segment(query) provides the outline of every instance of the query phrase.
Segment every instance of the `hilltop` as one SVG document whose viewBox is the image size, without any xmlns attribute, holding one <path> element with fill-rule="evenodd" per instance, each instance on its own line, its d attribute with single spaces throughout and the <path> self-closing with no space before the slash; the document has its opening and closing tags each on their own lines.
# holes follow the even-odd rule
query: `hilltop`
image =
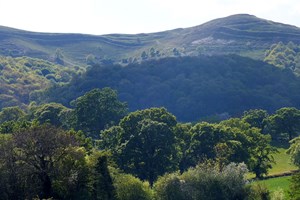
<svg viewBox="0 0 300 200">
<path fill-rule="evenodd" d="M 244 14 L 238 14 L 210 21 L 201 25 L 189 28 L 172 30 L 155 33 L 144 34 L 111 34 L 98 36 L 94 35 L 78 34 L 65 34 L 43 33 L 30 32 L 6 27 L 0 26 L 0 55 L 17 57 L 22 56 L 26 56 L 44 59 L 50 61 L 56 62 L 58 51 L 63 60 L 65 65 L 80 65 L 92 63 L 120 63 L 127 64 L 144 60 L 175 56 L 193 56 L 201 54 L 211 55 L 222 54 L 236 54 L 262 60 L 266 49 L 270 48 L 272 44 L 280 42 L 292 42 L 296 44 L 300 44 L 300 28 L 289 25 L 258 18 L 252 15 Z"/>
</svg>

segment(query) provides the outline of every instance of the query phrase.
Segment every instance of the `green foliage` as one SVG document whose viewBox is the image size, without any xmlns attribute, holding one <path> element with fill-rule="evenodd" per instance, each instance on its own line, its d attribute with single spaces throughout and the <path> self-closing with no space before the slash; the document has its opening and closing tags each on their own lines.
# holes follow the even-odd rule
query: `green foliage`
<svg viewBox="0 0 300 200">
<path fill-rule="evenodd" d="M 285 199 L 285 195 L 283 190 L 282 189 L 278 189 L 271 194 L 271 199 L 274 200 L 284 200 Z"/>
<path fill-rule="evenodd" d="M 270 116 L 267 121 L 267 127 L 273 138 L 273 139 L 282 140 L 290 140 L 299 135 L 300 131 L 300 110 L 297 109 L 293 107 L 285 107 L 276 111 L 276 113 Z"/>
<path fill-rule="evenodd" d="M 259 109 L 255 109 L 253 110 L 245 111 L 242 117 L 243 120 L 248 123 L 253 127 L 255 127 L 261 129 L 262 131 L 262 133 L 266 123 L 266 120 L 269 116 L 268 112 L 265 110 Z"/>
<path fill-rule="evenodd" d="M 265 135 L 261 134 L 260 129 L 250 126 L 250 124 L 244 122 L 244 121 L 237 118 L 231 118 L 233 119 L 226 120 L 220 123 L 221 124 L 231 127 L 234 131 L 238 140 L 242 142 L 242 147 L 237 152 L 243 152 L 244 150 L 244 155 L 241 155 L 242 158 L 245 158 L 244 162 L 246 163 L 251 171 L 255 173 L 257 178 L 261 178 L 265 174 L 267 174 L 269 169 L 273 167 L 271 164 L 275 161 L 272 155 L 276 152 L 276 148 L 270 145 L 271 139 L 270 135 Z"/>
<path fill-rule="evenodd" d="M 10 134 L 14 132 L 18 131 L 22 129 L 26 129 L 30 127 L 35 125 L 36 124 L 35 120 L 34 122 L 24 121 L 8 121 L 6 122 L 5 122 L 1 124 L 0 125 L 0 133 L 3 134 L 8 134 L 8 133 Z"/>
<path fill-rule="evenodd" d="M 0 160 L 1 171 L 4 171 L 3 176 L 6 181 L 3 188 L 3 194 L 8 196 L 8 199 L 23 199 L 27 198 L 31 199 L 37 196 L 41 198 L 47 198 L 54 197 L 62 199 L 68 199 L 72 198 L 81 192 L 83 188 L 80 187 L 80 183 L 85 180 L 85 150 L 79 147 L 75 137 L 73 135 L 53 127 L 52 126 L 35 126 L 25 129 L 21 129 L 13 133 L 9 140 L 2 140 L 1 152 L 7 152 L 1 155 Z M 6 176 L 11 178 L 7 180 Z"/>
<path fill-rule="evenodd" d="M 61 66 L 62 65 L 56 65 L 50 62 L 43 60 L 26 57 L 13 58 L 9 57 L 2 57 L 1 55 L 0 60 L 1 71 L 0 76 L 0 108 L 11 106 L 20 106 L 24 107 L 27 103 L 28 104 L 31 98 L 35 98 L 36 99 L 40 98 L 39 91 L 46 88 L 51 86 L 53 84 L 53 80 L 58 83 L 68 83 L 75 74 L 77 73 L 74 69 Z M 51 81 L 46 77 L 50 75 L 54 77 Z M 78 74 L 80 71 L 78 69 Z"/>
<path fill-rule="evenodd" d="M 294 138 L 294 139 L 290 141 L 291 145 L 287 152 L 291 155 L 291 159 L 294 164 L 299 168 L 300 168 L 300 136 L 296 138 Z"/>
<path fill-rule="evenodd" d="M 299 200 L 300 198 L 300 173 L 298 172 L 297 174 L 293 175 L 290 182 L 291 182 L 290 187 L 289 195 L 290 195 L 291 200 Z"/>
<path fill-rule="evenodd" d="M 151 107 L 165 107 L 177 116 L 179 121 L 196 121 L 206 116 L 219 115 L 226 113 L 236 116 L 247 110 L 255 108 L 260 108 L 270 112 L 285 106 L 300 106 L 299 102 L 300 80 L 291 71 L 279 69 L 265 63 L 238 56 L 230 55 L 232 56 L 209 56 L 172 58 L 168 58 L 157 60 L 152 60 L 138 64 L 130 64 L 125 67 L 117 65 L 112 65 L 102 66 L 96 65 L 88 69 L 86 73 L 73 79 L 72 83 L 67 86 L 55 86 L 47 90 L 43 95 L 44 101 L 51 102 L 59 102 L 66 105 L 72 100 L 86 92 L 96 88 L 110 87 L 117 90 L 121 101 L 128 101 L 129 111 L 139 110 Z"/>
<path fill-rule="evenodd" d="M 257 178 L 262 178 L 262 176 L 267 174 L 269 169 L 272 168 L 272 163 L 274 163 L 274 159 L 272 155 L 272 154 L 276 152 L 276 148 L 270 145 L 271 139 L 270 135 L 263 135 L 259 133 L 254 137 L 253 138 L 252 142 L 253 146 L 250 147 L 250 149 L 251 157 L 248 163 L 248 165 L 252 172 L 254 172 Z"/>
<path fill-rule="evenodd" d="M 116 194 L 117 200 L 151 200 L 153 196 L 153 193 L 148 182 L 144 182 L 133 176 L 129 174 L 119 174 L 114 177 L 114 185 L 116 189 Z"/>
<path fill-rule="evenodd" d="M 262 191 L 266 191 L 263 193 L 268 193 L 272 200 L 277 198 L 279 200 L 288 199 L 288 192 L 290 184 L 290 180 L 291 176 L 283 176 L 281 177 L 271 178 L 263 180 L 255 181 L 252 184 L 251 182 L 251 186 L 253 186 L 253 188 L 257 187 L 257 185 L 260 186 Z M 282 198 L 280 199 L 280 197 L 284 197 Z"/>
<path fill-rule="evenodd" d="M 289 44 L 284 44 L 281 42 L 272 45 L 270 49 L 266 51 L 266 54 L 264 60 L 265 61 L 276 66 L 280 68 L 285 68 L 289 69 L 295 73 L 295 74 L 300 75 L 300 46 L 297 45 L 292 42 L 287 43 Z"/>
<path fill-rule="evenodd" d="M 120 122 L 118 127 L 113 127 L 103 132 L 101 136 L 100 145 L 101 146 L 106 149 L 113 147 L 112 152 L 115 153 L 115 156 L 120 168 L 124 170 L 125 172 L 133 174 L 139 177 L 140 179 L 149 181 L 151 186 L 157 177 L 167 172 L 176 168 L 175 159 L 176 155 L 175 144 L 175 136 L 172 128 L 177 124 L 175 117 L 172 114 L 168 113 L 166 109 L 162 108 L 153 108 L 149 109 L 133 112 L 123 118 Z"/>
<path fill-rule="evenodd" d="M 178 163 L 180 172 L 182 172 L 186 170 L 191 166 L 193 166 L 193 162 L 191 158 L 188 156 L 190 156 L 189 151 L 192 136 L 190 130 L 192 128 L 192 124 L 185 124 L 179 123 L 175 126 L 174 131 L 176 143 L 176 147 Z"/>
<path fill-rule="evenodd" d="M 205 123 L 207 122 L 203 122 L 197 124 L 190 129 L 191 136 L 191 140 L 188 157 L 193 160 L 193 165 L 195 165 L 199 162 L 203 162 L 205 159 L 209 159 L 218 160 L 221 168 L 230 162 L 237 161 L 241 161 L 238 154 L 242 153 L 241 154 L 244 159 L 247 159 L 247 154 L 244 154 L 241 148 L 242 144 L 235 136 L 233 131 L 228 128 L 228 127 L 220 125 Z"/>
<path fill-rule="evenodd" d="M 194 199 L 192 200 L 201 199 L 205 199 L 210 200 L 214 199 L 218 200 L 227 199 L 244 199 L 248 196 L 249 190 L 245 187 L 246 181 L 244 177 L 247 170 L 246 165 L 242 164 L 232 164 L 227 165 L 221 172 L 218 168 L 208 164 L 203 164 L 189 170 L 181 175 L 175 174 L 170 174 L 160 178 L 154 186 L 155 193 L 158 199 Z M 178 196 L 174 195 L 178 194 Z"/>
<path fill-rule="evenodd" d="M 96 180 L 95 181 L 93 186 L 94 190 L 93 195 L 93 199 L 98 200 L 114 200 L 115 198 L 115 189 L 113 185 L 113 182 L 108 169 L 107 157 L 105 156 L 100 156 L 97 161 L 95 168 L 95 173 L 94 175 Z"/>
<path fill-rule="evenodd" d="M 55 126 L 62 126 L 64 122 L 64 120 L 62 116 L 63 114 L 67 109 L 66 107 L 60 104 L 56 103 L 51 103 L 47 104 L 43 104 L 38 106 L 32 106 L 29 108 L 32 116 L 30 117 L 38 121 L 42 124 L 45 123 L 49 123 Z"/>
<path fill-rule="evenodd" d="M 94 137 L 98 135 L 100 131 L 115 124 L 126 114 L 127 110 L 126 103 L 119 101 L 117 95 L 116 91 L 115 91 L 110 88 L 105 88 L 101 89 L 94 89 L 88 92 L 84 95 L 78 98 L 74 101 L 72 103 L 74 107 L 75 123 L 76 129 L 81 130 L 89 134 Z"/>
<path fill-rule="evenodd" d="M 269 189 L 263 184 L 257 183 L 251 186 L 251 192 L 250 199 L 257 200 L 269 200 L 270 198 L 270 193 Z"/>
<path fill-rule="evenodd" d="M 160 200 L 180 200 L 187 199 L 186 195 L 185 193 L 181 191 L 183 182 L 184 181 L 180 179 L 180 174 L 176 173 L 171 173 L 173 174 L 166 174 L 163 176 L 159 177 L 157 181 L 155 183 L 153 188 L 155 192 L 155 199 Z"/>
<path fill-rule="evenodd" d="M 2 108 L 2 110 L 0 112 L 0 124 L 4 122 L 13 121 L 21 120 L 21 119 L 25 117 L 25 112 L 21 109 L 19 107 L 15 106 L 16 107 L 10 107 Z"/>
</svg>

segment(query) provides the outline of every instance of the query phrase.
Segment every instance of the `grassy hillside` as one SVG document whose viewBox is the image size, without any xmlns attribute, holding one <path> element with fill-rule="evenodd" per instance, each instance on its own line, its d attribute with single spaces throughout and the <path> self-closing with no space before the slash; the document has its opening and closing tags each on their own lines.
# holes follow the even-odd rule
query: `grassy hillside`
<svg viewBox="0 0 300 200">
<path fill-rule="evenodd" d="M 56 49 L 61 49 L 64 55 L 65 64 L 69 65 L 86 64 L 86 60 L 89 55 L 93 56 L 95 62 L 105 62 L 103 63 L 116 62 L 126 64 L 134 62 L 139 62 L 143 60 L 174 56 L 192 56 L 202 54 L 228 54 L 233 53 L 258 59 L 263 59 L 265 50 L 269 48 L 273 43 L 293 41 L 296 44 L 300 44 L 300 29 L 296 27 L 261 19 L 251 15 L 243 14 L 241 15 L 235 15 L 214 20 L 198 26 L 184 29 L 178 29 L 155 33 L 130 35 L 126 34 L 114 34 L 98 36 L 93 35 L 36 33 L 13 29 L 5 27 L 0 27 L 0 55 L 17 56 L 28 56 L 45 59 L 53 62 Z"/>
<path fill-rule="evenodd" d="M 297 167 L 291 163 L 290 157 L 286 152 L 287 149 L 285 148 L 277 148 L 278 152 L 279 153 L 274 154 L 273 156 L 276 163 L 272 165 L 272 169 L 270 169 L 269 174 L 270 175 L 274 175 L 289 172 L 295 170 L 297 170 Z"/>
</svg>

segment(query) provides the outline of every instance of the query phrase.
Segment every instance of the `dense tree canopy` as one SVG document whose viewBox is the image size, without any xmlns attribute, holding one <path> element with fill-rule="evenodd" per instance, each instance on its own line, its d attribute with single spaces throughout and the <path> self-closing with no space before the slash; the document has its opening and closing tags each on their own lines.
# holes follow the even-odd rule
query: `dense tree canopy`
<svg viewBox="0 0 300 200">
<path fill-rule="evenodd" d="M 15 121 L 19 120 L 24 117 L 25 117 L 25 112 L 23 110 L 16 106 L 12 107 L 7 107 L 3 108 L 0 112 L 0 123 L 11 121 Z"/>
<path fill-rule="evenodd" d="M 120 167 L 125 171 L 136 175 L 143 180 L 148 180 L 152 184 L 159 175 L 163 175 L 165 172 L 173 170 L 176 168 L 175 159 L 176 154 L 175 143 L 175 136 L 172 128 L 176 125 L 176 120 L 174 116 L 166 111 L 164 108 L 151 108 L 153 109 L 148 109 L 131 113 L 122 119 L 118 127 L 113 127 L 105 131 L 100 135 L 105 145 L 101 144 L 107 149 L 115 144 L 114 149 L 115 155 Z"/>
<path fill-rule="evenodd" d="M 268 125 L 268 129 L 272 135 L 274 139 L 281 139 L 286 140 L 286 139 L 290 140 L 299 135 L 300 133 L 300 110 L 297 109 L 293 107 L 285 107 L 278 110 L 274 114 L 269 117 L 267 121 Z"/>
<path fill-rule="evenodd" d="M 101 89 L 94 89 L 88 92 L 84 95 L 78 98 L 74 101 L 72 103 L 74 107 L 75 123 L 76 129 L 82 130 L 94 137 L 99 134 L 100 130 L 104 130 L 106 128 L 115 124 L 125 115 L 127 111 L 127 107 L 126 103 L 119 101 L 117 95 L 116 91 L 115 91 L 110 88 L 105 88 Z"/>
<path fill-rule="evenodd" d="M 60 84 L 67 83 L 78 73 L 81 73 L 83 70 L 79 67 L 75 68 L 71 67 L 66 67 L 59 65 L 54 64 L 50 62 L 44 60 L 31 58 L 27 57 L 20 57 L 16 58 L 0 56 L 0 109 L 4 107 L 13 106 L 20 106 L 24 107 L 29 104 L 31 98 L 39 98 L 36 95 L 39 91 L 45 89 L 51 85 L 56 83 Z"/>
<path fill-rule="evenodd" d="M 1 152 L 7 152 L 2 154 L 0 159 L 1 163 L 1 180 L 6 183 L 1 188 L 1 193 L 11 199 L 19 199 L 32 198 L 38 196 L 42 198 L 56 197 L 61 198 L 69 198 L 73 196 L 72 192 L 79 191 L 80 186 L 80 182 L 84 180 L 85 150 L 79 146 L 79 143 L 76 139 L 75 135 L 56 128 L 51 126 L 33 126 L 26 129 L 21 129 L 6 137 L 1 136 Z M 68 179 L 73 176 L 73 180 Z M 66 194 L 64 191 L 68 191 Z"/>
<path fill-rule="evenodd" d="M 165 107 L 171 112 L 177 116 L 179 121 L 196 121 L 204 116 L 220 115 L 227 113 L 234 116 L 242 114 L 246 110 L 259 108 L 264 109 L 270 112 L 285 106 L 294 106 L 299 107 L 300 97 L 297 92 L 300 90 L 300 80 L 290 70 L 277 68 L 266 63 L 232 55 L 233 56 L 212 56 L 169 58 L 144 62 L 140 64 L 131 64 L 125 67 L 116 65 L 100 66 L 96 65 L 88 69 L 86 73 L 79 77 L 77 77 L 67 86 L 59 87 L 55 86 L 40 95 L 38 99 L 49 102 L 53 101 L 62 103 L 66 106 L 73 99 L 94 88 L 110 87 L 117 90 L 122 101 L 128 102 L 130 111 L 134 111 L 151 107 Z"/>
</svg>

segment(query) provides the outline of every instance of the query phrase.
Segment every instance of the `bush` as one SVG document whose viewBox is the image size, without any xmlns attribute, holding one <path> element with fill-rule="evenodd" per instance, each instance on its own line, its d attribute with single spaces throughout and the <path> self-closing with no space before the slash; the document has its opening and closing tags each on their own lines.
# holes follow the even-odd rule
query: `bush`
<svg viewBox="0 0 300 200">
<path fill-rule="evenodd" d="M 114 185 L 116 190 L 117 196 L 117 200 L 151 200 L 153 195 L 152 191 L 148 182 L 144 182 L 137 178 L 131 175 L 127 174 L 119 174 L 114 177 Z"/>
<path fill-rule="evenodd" d="M 257 183 L 259 184 L 255 184 L 251 186 L 251 194 L 249 199 L 252 200 L 269 200 L 270 198 L 270 192 L 265 185 L 261 184 Z"/>
<path fill-rule="evenodd" d="M 300 198 L 300 172 L 297 172 L 299 173 L 293 175 L 291 179 L 291 181 L 289 195 L 292 200 L 299 200 Z"/>
<path fill-rule="evenodd" d="M 158 179 L 154 185 L 155 197 L 155 199 L 160 200 L 182 200 L 187 199 L 187 198 L 183 192 L 181 191 L 181 187 L 183 183 L 183 180 L 180 180 L 179 174 L 177 173 L 173 173 L 171 174 L 167 174 L 163 176 L 158 178 Z"/>
<path fill-rule="evenodd" d="M 171 200 L 175 199 L 181 200 L 185 199 L 192 200 L 204 199 L 207 200 L 214 200 L 245 199 L 249 196 L 250 192 L 248 187 L 246 187 L 246 181 L 244 177 L 245 173 L 247 173 L 247 169 L 245 164 L 235 164 L 233 163 L 228 165 L 222 170 L 218 169 L 215 164 L 203 164 L 199 165 L 195 168 L 191 168 L 186 172 L 181 175 L 175 174 L 169 174 L 159 178 L 154 187 L 155 192 L 157 200 L 167 199 Z"/>
</svg>

